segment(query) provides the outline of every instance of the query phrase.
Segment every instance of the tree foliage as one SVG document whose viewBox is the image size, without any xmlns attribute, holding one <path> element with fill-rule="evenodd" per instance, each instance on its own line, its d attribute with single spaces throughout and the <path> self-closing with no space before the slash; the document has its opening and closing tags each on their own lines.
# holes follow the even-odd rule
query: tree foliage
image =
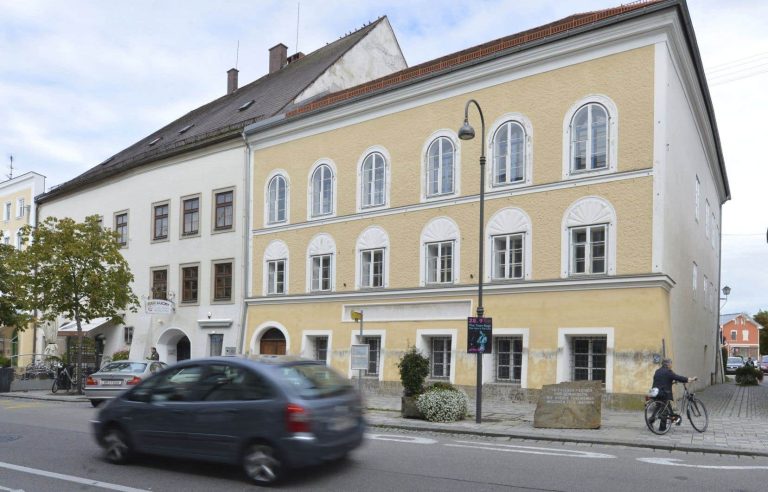
<svg viewBox="0 0 768 492">
<path fill-rule="evenodd" d="M 768 354 L 768 310 L 761 310 L 752 317 L 758 323 L 763 326 L 763 330 L 759 330 L 759 337 L 760 349 L 762 354 Z"/>
<path fill-rule="evenodd" d="M 18 297 L 19 293 L 18 285 L 21 280 L 18 275 L 18 271 L 16 266 L 18 262 L 18 252 L 16 248 L 6 244 L 0 244 L 0 326 L 15 326 L 20 330 L 24 330 L 32 316 L 27 312 Z"/>
</svg>

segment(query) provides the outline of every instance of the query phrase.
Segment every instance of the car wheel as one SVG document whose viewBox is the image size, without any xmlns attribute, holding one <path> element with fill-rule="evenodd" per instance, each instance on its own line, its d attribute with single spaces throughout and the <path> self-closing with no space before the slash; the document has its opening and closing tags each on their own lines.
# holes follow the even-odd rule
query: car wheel
<svg viewBox="0 0 768 492">
<path fill-rule="evenodd" d="M 274 449 L 266 444 L 261 443 L 248 446 L 243 455 L 243 468 L 248 479 L 258 484 L 272 484 L 279 480 L 283 468 Z"/>
<path fill-rule="evenodd" d="M 90 402 L 93 407 L 98 407 L 102 402 L 101 400 L 91 399 Z"/>
<path fill-rule="evenodd" d="M 130 461 L 132 454 L 132 448 L 127 436 L 122 430 L 116 427 L 112 427 L 106 431 L 103 439 L 106 452 L 106 460 L 113 464 L 124 464 Z"/>
</svg>

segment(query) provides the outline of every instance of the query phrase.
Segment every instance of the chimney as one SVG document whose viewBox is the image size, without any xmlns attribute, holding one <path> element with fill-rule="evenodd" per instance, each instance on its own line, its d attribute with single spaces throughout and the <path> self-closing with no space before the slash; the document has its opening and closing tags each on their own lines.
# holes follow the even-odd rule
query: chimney
<svg viewBox="0 0 768 492">
<path fill-rule="evenodd" d="M 271 74 L 279 70 L 286 65 L 287 59 L 287 46 L 281 43 L 280 43 L 269 49 L 269 73 Z"/>
<path fill-rule="evenodd" d="M 239 71 L 234 68 L 227 71 L 228 76 L 227 83 L 227 94 L 231 94 L 238 89 L 238 75 Z"/>
</svg>

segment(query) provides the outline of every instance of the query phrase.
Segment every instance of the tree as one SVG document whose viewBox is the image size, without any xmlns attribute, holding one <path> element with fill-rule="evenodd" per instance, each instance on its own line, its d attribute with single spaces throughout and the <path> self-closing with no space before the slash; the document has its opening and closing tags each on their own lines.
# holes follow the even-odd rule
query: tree
<svg viewBox="0 0 768 492">
<path fill-rule="evenodd" d="M 58 219 L 51 216 L 35 227 L 25 226 L 21 231 L 22 241 L 27 247 L 19 252 L 19 269 L 29 281 L 24 283 L 21 296 L 24 306 L 40 311 L 39 319 L 55 321 L 58 315 L 76 321 L 78 342 L 77 375 L 82 376 L 82 324 L 99 317 L 109 318 L 116 323 L 122 322 L 124 311 L 137 312 L 138 300 L 130 287 L 133 277 L 126 261 L 120 252 L 116 233 L 102 228 L 99 216 L 88 216 L 82 224 L 68 218 Z"/>
<path fill-rule="evenodd" d="M 18 289 L 15 288 L 20 281 L 16 267 L 18 251 L 12 246 L 5 244 L 0 244 L 0 326 L 14 326 L 23 331 L 27 327 L 27 322 L 31 320 L 31 316 L 23 310 L 23 306 L 18 298 Z"/>
<path fill-rule="evenodd" d="M 759 341 L 761 354 L 768 354 L 768 310 L 761 310 L 752 317 L 758 323 L 763 326 L 763 330 L 759 330 Z"/>
</svg>

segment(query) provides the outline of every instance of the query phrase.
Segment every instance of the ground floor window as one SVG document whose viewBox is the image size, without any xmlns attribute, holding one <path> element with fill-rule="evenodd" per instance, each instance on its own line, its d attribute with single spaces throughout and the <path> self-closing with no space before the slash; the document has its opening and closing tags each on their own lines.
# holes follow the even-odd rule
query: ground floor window
<svg viewBox="0 0 768 492">
<path fill-rule="evenodd" d="M 450 378 L 451 360 L 451 337 L 432 337 L 430 345 L 430 377 L 433 379 L 446 379 Z"/>
<path fill-rule="evenodd" d="M 223 340 L 223 334 L 209 334 L 210 344 L 210 356 L 222 356 Z"/>
<path fill-rule="evenodd" d="M 607 337 L 601 336 L 596 337 L 574 337 L 571 341 L 572 345 L 571 347 L 572 359 L 571 363 L 572 371 L 572 381 L 588 380 L 589 381 L 601 381 L 605 383 L 606 375 Z"/>
<path fill-rule="evenodd" d="M 369 357 L 368 368 L 364 375 L 368 376 L 379 376 L 379 365 L 381 349 L 381 337 L 377 336 L 366 336 L 362 338 L 362 343 L 368 345 L 369 349 L 368 348 Z"/>
<path fill-rule="evenodd" d="M 522 337 L 494 337 L 495 341 L 494 353 L 495 355 L 496 380 L 500 382 L 512 382 L 517 383 L 521 382 L 523 344 Z"/>
<path fill-rule="evenodd" d="M 315 337 L 314 344 L 314 356 L 315 360 L 321 361 L 325 363 L 327 362 L 328 344 L 328 336 L 319 336 Z"/>
</svg>

